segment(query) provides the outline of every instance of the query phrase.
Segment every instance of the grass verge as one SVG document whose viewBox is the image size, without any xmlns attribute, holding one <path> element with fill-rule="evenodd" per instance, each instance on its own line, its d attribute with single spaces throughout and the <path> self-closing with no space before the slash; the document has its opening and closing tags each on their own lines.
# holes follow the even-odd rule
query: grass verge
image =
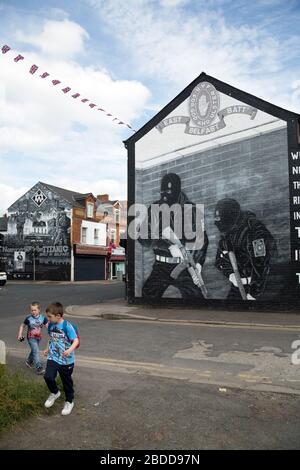
<svg viewBox="0 0 300 470">
<path fill-rule="evenodd" d="M 0 433 L 10 428 L 18 422 L 26 418 L 37 414 L 43 410 L 43 404 L 45 400 L 46 392 L 44 381 L 38 381 L 30 378 L 22 371 L 16 371 L 12 372 L 8 370 L 7 366 L 0 364 Z"/>
</svg>

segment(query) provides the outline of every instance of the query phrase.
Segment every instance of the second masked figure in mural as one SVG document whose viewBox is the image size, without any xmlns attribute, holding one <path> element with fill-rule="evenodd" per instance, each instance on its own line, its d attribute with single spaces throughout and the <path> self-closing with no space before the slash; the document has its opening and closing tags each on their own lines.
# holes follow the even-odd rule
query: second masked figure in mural
<svg viewBox="0 0 300 470">
<path fill-rule="evenodd" d="M 147 223 L 149 236 L 147 239 L 139 238 L 139 242 L 143 245 L 152 248 L 155 256 L 152 272 L 144 284 L 142 291 L 143 297 L 149 301 L 155 301 L 160 299 L 169 286 L 175 286 L 180 292 L 182 298 L 187 299 L 208 297 L 202 274 L 202 267 L 205 261 L 208 244 L 208 238 L 204 228 L 203 216 L 201 230 L 197 230 L 196 218 L 197 214 L 197 206 L 189 200 L 185 193 L 181 191 L 181 179 L 176 173 L 168 173 L 161 180 L 161 198 L 152 204 L 160 209 L 166 205 L 170 208 L 177 207 L 176 215 L 170 210 L 169 226 L 163 229 L 161 214 L 155 218 L 149 206 Z M 182 230 L 187 224 L 187 217 L 191 219 L 191 229 L 192 236 L 197 233 L 194 238 L 187 236 L 184 230 L 177 234 L 174 219 L 180 213 Z M 151 240 L 150 232 L 157 229 L 158 236 Z M 197 237 L 197 243 L 194 242 Z"/>
<path fill-rule="evenodd" d="M 234 199 L 226 198 L 219 201 L 216 206 L 215 213 L 215 224 L 218 228 L 221 234 L 216 257 L 216 267 L 228 278 L 231 283 L 231 287 L 227 299 L 233 299 L 254 300 L 259 299 L 264 292 L 270 268 L 270 260 L 276 253 L 276 246 L 274 238 L 262 222 L 258 220 L 253 212 L 247 211 L 242 211 L 238 202 Z"/>
</svg>

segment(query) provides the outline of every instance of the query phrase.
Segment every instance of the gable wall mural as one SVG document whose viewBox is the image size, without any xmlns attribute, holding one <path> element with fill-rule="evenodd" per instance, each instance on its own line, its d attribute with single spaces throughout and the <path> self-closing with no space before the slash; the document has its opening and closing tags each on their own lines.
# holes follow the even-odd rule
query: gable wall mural
<svg viewBox="0 0 300 470">
<path fill-rule="evenodd" d="M 204 304 L 207 300 L 249 301 L 269 301 L 290 296 L 291 282 L 290 182 L 287 122 L 218 91 L 211 83 L 204 81 L 195 87 L 189 97 L 176 108 L 165 118 L 135 143 L 135 181 L 134 202 L 147 208 L 142 221 L 148 228 L 144 233 L 135 216 L 134 271 L 128 274 L 134 282 L 130 300 L 139 299 L 151 303 L 159 303 L 163 299 L 182 299 L 184 303 Z M 201 223 L 196 226 L 192 217 L 192 230 L 198 240 L 197 246 L 193 246 L 183 230 L 176 236 L 174 204 L 177 208 L 189 206 L 201 219 Z M 171 207 L 169 225 L 162 221 L 162 205 Z M 149 235 L 154 223 L 157 227 L 155 239 Z M 184 226 L 186 215 L 182 209 L 181 223 L 179 229 Z"/>
<path fill-rule="evenodd" d="M 0 248 L 0 258 L 1 264 L 8 274 L 9 278 L 14 279 L 59 280 L 70 280 L 70 238 L 71 216 L 71 205 L 41 183 L 38 183 L 10 207 L 8 213 L 8 227 Z"/>
</svg>

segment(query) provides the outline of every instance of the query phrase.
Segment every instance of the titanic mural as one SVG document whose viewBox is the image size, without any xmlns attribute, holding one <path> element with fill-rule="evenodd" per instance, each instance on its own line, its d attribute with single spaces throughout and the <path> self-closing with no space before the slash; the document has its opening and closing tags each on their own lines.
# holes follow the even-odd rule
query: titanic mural
<svg viewBox="0 0 300 470">
<path fill-rule="evenodd" d="M 8 227 L 0 248 L 0 258 L 3 265 L 8 274 L 9 278 L 14 279 L 59 280 L 70 280 L 70 255 L 71 205 L 57 194 L 52 191 L 45 185 L 38 183 L 8 208 Z"/>
</svg>

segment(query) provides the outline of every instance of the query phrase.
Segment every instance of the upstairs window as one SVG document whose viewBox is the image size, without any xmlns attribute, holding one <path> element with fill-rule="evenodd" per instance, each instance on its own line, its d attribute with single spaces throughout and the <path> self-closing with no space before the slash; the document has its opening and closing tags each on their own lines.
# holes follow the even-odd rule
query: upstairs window
<svg viewBox="0 0 300 470">
<path fill-rule="evenodd" d="M 87 217 L 89 218 L 93 218 L 94 206 L 93 204 L 89 203 L 87 205 Z"/>
</svg>

